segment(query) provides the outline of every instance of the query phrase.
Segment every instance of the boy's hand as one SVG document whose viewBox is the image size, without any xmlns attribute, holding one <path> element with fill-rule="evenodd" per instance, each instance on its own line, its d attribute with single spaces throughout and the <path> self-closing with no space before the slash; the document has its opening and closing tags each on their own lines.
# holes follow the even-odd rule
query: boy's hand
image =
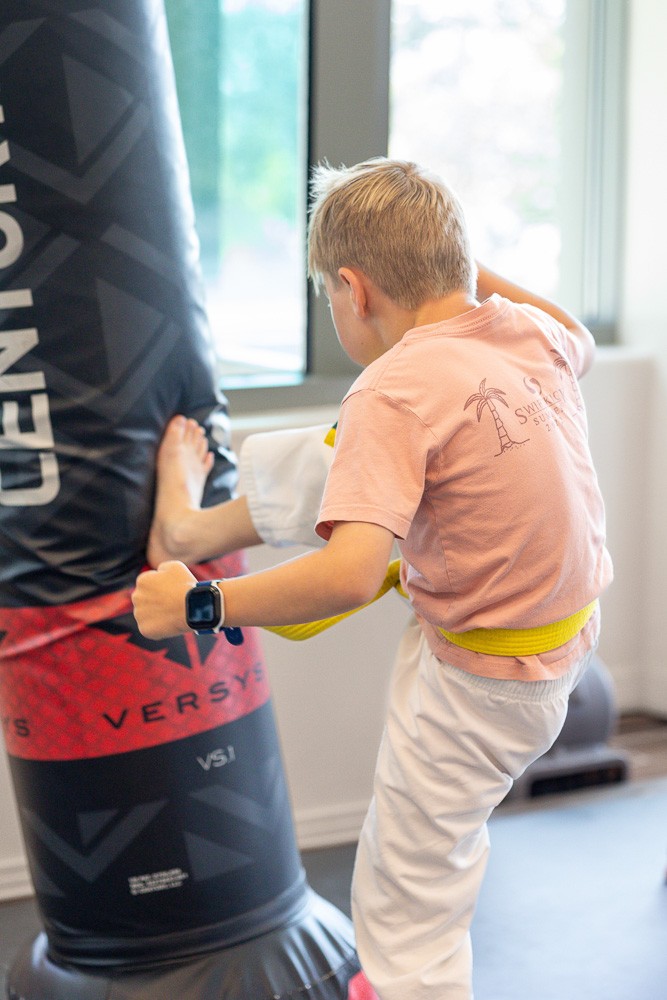
<svg viewBox="0 0 667 1000">
<path fill-rule="evenodd" d="M 157 640 L 171 637 L 189 631 L 185 618 L 185 596 L 187 591 L 196 584 L 196 579 L 184 564 L 175 561 L 161 563 L 157 570 L 147 571 L 139 575 L 132 597 L 135 617 L 140 631 L 146 638 Z"/>
</svg>

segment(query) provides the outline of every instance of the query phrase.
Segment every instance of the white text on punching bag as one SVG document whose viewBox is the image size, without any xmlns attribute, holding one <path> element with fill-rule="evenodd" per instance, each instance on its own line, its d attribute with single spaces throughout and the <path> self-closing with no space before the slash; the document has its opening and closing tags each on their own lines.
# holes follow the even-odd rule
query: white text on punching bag
<svg viewBox="0 0 667 1000">
<path fill-rule="evenodd" d="M 7 506 L 31 506 L 44 505 L 52 501 L 59 491 L 60 481 L 53 436 L 45 378 L 41 371 L 12 373 L 7 370 L 38 344 L 38 333 L 35 327 L 0 331 L 0 403 L 2 426 L 0 437 L 0 504 Z M 2 453 L 12 453 L 15 464 L 20 453 L 25 452 L 38 458 L 40 479 L 38 485 L 4 488 L 2 484 Z M 4 238 L 4 245 L 0 250 L 0 270 L 9 267 L 19 259 L 24 247 L 23 233 L 17 221 L 5 211 L 0 210 L 0 236 Z M 30 289 L 0 290 L 0 312 L 4 310 L 31 307 L 33 303 Z M 13 184 L 0 184 L 0 205 L 16 202 L 16 190 Z M 32 428 L 24 430 L 20 427 L 20 403 L 30 411 Z M 7 140 L 0 142 L 0 168 L 11 159 Z M 0 123 L 4 123 L 4 111 L 0 105 Z M 7 400 L 7 394 L 15 397 Z"/>
</svg>

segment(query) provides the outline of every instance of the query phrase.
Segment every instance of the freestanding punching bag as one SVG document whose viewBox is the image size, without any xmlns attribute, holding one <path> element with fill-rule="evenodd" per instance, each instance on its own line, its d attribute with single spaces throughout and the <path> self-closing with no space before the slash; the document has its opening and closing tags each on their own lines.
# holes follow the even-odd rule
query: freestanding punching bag
<svg viewBox="0 0 667 1000">
<path fill-rule="evenodd" d="M 10 1000 L 288 1000 L 360 1000 L 373 995 L 359 969 L 349 920 L 308 888 L 296 847 L 264 665 L 253 631 L 246 629 L 242 646 L 195 635 L 164 642 L 150 642 L 137 633 L 129 595 L 142 561 L 151 513 L 154 454 L 169 417 L 181 411 L 203 422 L 216 457 L 205 504 L 227 499 L 236 479 L 224 400 L 214 390 L 191 207 L 162 0 L 4 0 L 0 6 L 0 482 L 0 711 L 26 847 L 44 930 L 23 951 L 8 974 Z M 196 570 L 201 578 L 243 572 L 241 555 Z"/>
</svg>

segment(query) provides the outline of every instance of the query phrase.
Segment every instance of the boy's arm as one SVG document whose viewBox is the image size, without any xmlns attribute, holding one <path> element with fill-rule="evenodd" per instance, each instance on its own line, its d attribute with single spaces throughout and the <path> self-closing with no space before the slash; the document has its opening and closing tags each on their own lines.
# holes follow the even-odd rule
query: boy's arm
<svg viewBox="0 0 667 1000">
<path fill-rule="evenodd" d="M 536 294 L 504 278 L 478 263 L 478 272 L 477 293 L 480 300 L 484 299 L 495 293 L 516 303 L 534 306 L 551 316 L 572 334 L 577 343 L 581 367 L 577 374 L 583 374 L 592 365 L 595 349 L 595 342 L 587 327 L 567 310 L 550 300 Z"/>
<path fill-rule="evenodd" d="M 360 606 L 374 598 L 384 579 L 394 540 L 393 532 L 378 525 L 358 522 L 339 522 L 334 527 L 331 538 L 325 547 L 262 572 L 225 580 L 220 584 L 225 604 L 225 626 L 281 625 L 313 621 L 340 614 Z M 185 592 L 195 584 L 195 578 L 181 562 L 166 562 L 155 571 L 149 571 L 139 576 L 133 598 L 136 618 L 141 632 L 148 638 L 157 640 L 188 631 L 185 619 Z"/>
</svg>

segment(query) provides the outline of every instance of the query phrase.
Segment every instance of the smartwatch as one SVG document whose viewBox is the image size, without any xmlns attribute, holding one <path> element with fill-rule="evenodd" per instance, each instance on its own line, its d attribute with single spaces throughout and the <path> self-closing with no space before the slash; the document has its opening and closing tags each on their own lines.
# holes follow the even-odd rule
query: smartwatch
<svg viewBox="0 0 667 1000">
<path fill-rule="evenodd" d="M 217 581 L 201 581 L 187 591 L 185 600 L 186 616 L 187 624 L 197 635 L 219 633 L 223 627 L 224 621 L 224 599 Z"/>
<path fill-rule="evenodd" d="M 224 627 L 224 597 L 218 584 L 222 581 L 202 581 L 186 592 L 185 606 L 186 610 L 186 623 L 197 635 L 216 634 L 222 631 L 230 644 L 237 646 L 244 643 L 243 631 L 237 627 Z"/>
</svg>

